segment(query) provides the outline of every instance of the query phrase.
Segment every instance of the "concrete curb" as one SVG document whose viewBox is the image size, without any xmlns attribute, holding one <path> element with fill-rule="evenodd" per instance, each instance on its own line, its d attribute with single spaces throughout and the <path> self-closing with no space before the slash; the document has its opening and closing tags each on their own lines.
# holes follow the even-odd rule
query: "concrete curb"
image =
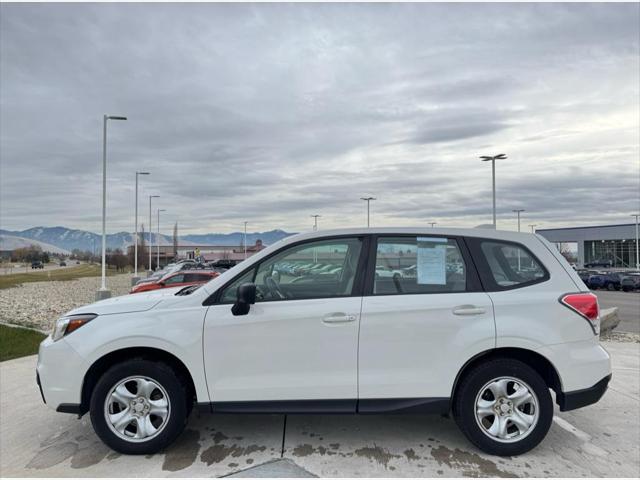
<svg viewBox="0 0 640 480">
<path fill-rule="evenodd" d="M 41 330 L 36 328 L 28 327 L 20 325 L 13 324 L 1 321 L 0 320 L 0 325 L 1 325 L 12 328 L 16 328 L 34 331 L 45 335 L 49 335 L 50 332 L 48 331 Z"/>
<path fill-rule="evenodd" d="M 600 315 L 601 322 L 600 331 L 601 336 L 608 334 L 618 326 L 620 322 L 620 318 L 618 315 L 618 307 L 609 308 L 601 310 Z"/>
</svg>

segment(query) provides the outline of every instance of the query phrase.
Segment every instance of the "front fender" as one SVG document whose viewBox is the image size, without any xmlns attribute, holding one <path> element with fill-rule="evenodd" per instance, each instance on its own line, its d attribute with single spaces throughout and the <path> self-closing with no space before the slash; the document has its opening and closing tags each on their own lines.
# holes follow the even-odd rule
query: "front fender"
<svg viewBox="0 0 640 480">
<path fill-rule="evenodd" d="M 66 338 L 69 344 L 83 360 L 83 364 L 79 367 L 83 378 L 94 363 L 106 355 L 119 350 L 138 347 L 152 348 L 164 351 L 176 357 L 186 366 L 193 380 L 198 402 L 209 402 L 203 365 L 203 352 L 202 335 L 204 320 L 207 308 L 199 305 L 194 307 L 99 316 Z"/>
</svg>

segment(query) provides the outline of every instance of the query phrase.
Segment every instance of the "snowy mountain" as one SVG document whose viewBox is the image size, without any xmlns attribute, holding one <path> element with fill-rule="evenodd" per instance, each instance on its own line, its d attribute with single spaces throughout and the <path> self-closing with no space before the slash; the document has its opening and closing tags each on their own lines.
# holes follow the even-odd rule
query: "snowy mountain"
<svg viewBox="0 0 640 480">
<path fill-rule="evenodd" d="M 21 231 L 14 231 L 0 230 L 0 235 L 10 237 L 16 237 L 26 240 L 41 242 L 70 252 L 74 249 L 85 251 L 99 250 L 101 246 L 101 235 L 89 231 L 69 229 L 61 226 L 51 227 L 44 227 L 40 226 Z M 241 231 L 228 234 L 214 234 L 188 235 L 180 236 L 179 244 L 184 245 L 241 245 L 244 235 Z M 280 230 L 273 230 L 266 232 L 253 232 L 247 234 L 247 244 L 253 244 L 258 239 L 262 240 L 264 244 L 268 245 L 293 234 Z M 114 249 L 119 248 L 126 252 L 126 247 L 133 243 L 134 234 L 126 232 L 120 232 L 113 234 L 107 234 L 107 248 Z M 172 245 L 172 236 L 160 235 L 160 245 Z M 149 243 L 149 234 L 145 232 L 145 240 Z M 155 235 L 152 235 L 153 242 L 155 245 Z"/>
<path fill-rule="evenodd" d="M 21 248 L 26 248 L 32 245 L 39 246 L 43 251 L 56 254 L 60 254 L 67 255 L 71 253 L 67 250 L 63 249 L 53 245 L 36 240 L 12 235 L 0 234 L 0 250 L 3 251 L 9 250 L 9 251 Z"/>
</svg>

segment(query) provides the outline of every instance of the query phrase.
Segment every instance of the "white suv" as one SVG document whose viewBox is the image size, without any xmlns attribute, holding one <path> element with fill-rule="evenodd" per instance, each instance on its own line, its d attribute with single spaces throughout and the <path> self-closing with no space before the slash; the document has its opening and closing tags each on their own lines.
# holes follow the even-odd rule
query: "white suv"
<svg viewBox="0 0 640 480">
<path fill-rule="evenodd" d="M 562 412 L 598 402 L 611 378 L 610 355 L 599 345 L 599 317 L 597 300 L 551 243 L 536 235 L 486 230 L 410 228 L 333 230 L 293 236 L 278 242 L 202 286 L 169 289 L 114 298 L 73 310 L 56 322 L 54 331 L 40 346 L 37 375 L 45 403 L 57 411 L 82 415 L 89 411 L 95 431 L 105 443 L 118 452 L 137 454 L 156 452 L 170 444 L 182 431 L 193 405 L 210 412 L 285 413 L 379 413 L 394 412 L 452 414 L 465 436 L 481 450 L 496 455 L 516 455 L 530 450 L 542 440 L 550 427 L 554 410 L 551 389 Z M 333 275 L 314 275 L 294 266 L 312 264 L 332 266 Z M 415 270 L 413 275 L 375 276 L 378 266 L 390 271 Z"/>
</svg>

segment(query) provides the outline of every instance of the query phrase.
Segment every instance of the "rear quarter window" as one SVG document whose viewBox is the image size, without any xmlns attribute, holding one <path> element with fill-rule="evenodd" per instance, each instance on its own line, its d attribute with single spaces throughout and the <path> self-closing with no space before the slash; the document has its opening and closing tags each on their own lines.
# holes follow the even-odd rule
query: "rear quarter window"
<svg viewBox="0 0 640 480">
<path fill-rule="evenodd" d="M 493 291 L 520 288 L 544 282 L 550 278 L 549 273 L 540 260 L 527 248 L 519 243 L 490 239 L 470 239 L 472 254 L 476 262 L 485 290 Z"/>
</svg>

